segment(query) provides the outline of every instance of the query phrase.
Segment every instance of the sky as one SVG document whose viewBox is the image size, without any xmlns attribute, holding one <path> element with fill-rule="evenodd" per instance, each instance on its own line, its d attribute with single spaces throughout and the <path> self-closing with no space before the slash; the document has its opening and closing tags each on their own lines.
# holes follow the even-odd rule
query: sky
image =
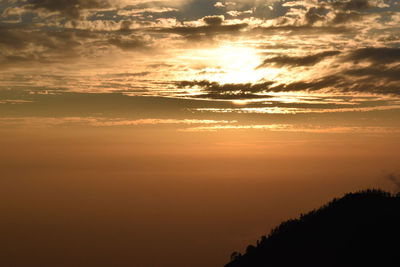
<svg viewBox="0 0 400 267">
<path fill-rule="evenodd" d="M 296 216 L 346 192 L 371 187 L 396 190 L 394 180 L 399 177 L 400 115 L 400 2 L 396 0 L 174 0 L 155 1 L 139 0 L 0 0 L 0 174 L 1 212 L 4 216 L 1 229 L 6 237 L 2 250 L 5 265 L 20 266 L 95 266 L 136 266 L 140 267 L 221 266 L 228 261 L 231 252 L 242 249 L 283 220 Z"/>
</svg>

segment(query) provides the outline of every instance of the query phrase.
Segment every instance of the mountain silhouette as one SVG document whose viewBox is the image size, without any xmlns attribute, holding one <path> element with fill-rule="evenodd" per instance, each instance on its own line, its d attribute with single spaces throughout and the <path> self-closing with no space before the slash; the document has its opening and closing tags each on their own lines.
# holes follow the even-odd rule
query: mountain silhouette
<svg viewBox="0 0 400 267">
<path fill-rule="evenodd" d="M 400 194 L 395 195 L 379 190 L 368 190 L 360 192 L 348 194 L 339 199 L 335 199 L 319 209 L 300 216 L 300 218 L 286 221 L 270 232 L 269 236 L 263 236 L 255 245 L 249 245 L 243 255 L 237 252 L 232 254 L 230 263 L 226 264 L 225 267 L 337 267 L 353 267 L 364 266 L 389 267 L 400 266 Z"/>
</svg>

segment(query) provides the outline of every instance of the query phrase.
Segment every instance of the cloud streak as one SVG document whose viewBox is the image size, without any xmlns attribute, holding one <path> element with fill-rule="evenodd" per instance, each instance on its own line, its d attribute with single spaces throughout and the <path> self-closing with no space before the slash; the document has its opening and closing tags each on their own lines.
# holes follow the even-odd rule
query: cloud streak
<svg viewBox="0 0 400 267">
<path fill-rule="evenodd" d="M 108 0 L 27 0 L 25 7 L 28 9 L 50 12 L 57 12 L 60 16 L 65 16 L 71 19 L 77 19 L 82 16 L 82 11 L 89 10 L 98 10 L 112 7 Z"/>
<path fill-rule="evenodd" d="M 0 122 L 1 126 L 27 126 L 37 128 L 49 127 L 78 126 L 101 127 L 120 127 L 162 125 L 193 125 L 197 124 L 201 125 L 218 124 L 224 124 L 235 123 L 238 121 L 220 120 L 194 119 L 159 119 L 151 118 L 131 120 L 127 119 L 123 119 L 95 117 L 26 117 L 22 118 L 0 118 Z"/>
<path fill-rule="evenodd" d="M 324 60 L 324 59 L 338 55 L 342 52 L 339 51 L 325 51 L 320 53 L 304 56 L 299 56 L 295 57 L 286 55 L 278 56 L 266 59 L 258 68 L 264 67 L 269 65 L 273 65 L 278 67 L 287 66 L 299 67 L 300 66 L 311 66 L 316 64 Z"/>
</svg>

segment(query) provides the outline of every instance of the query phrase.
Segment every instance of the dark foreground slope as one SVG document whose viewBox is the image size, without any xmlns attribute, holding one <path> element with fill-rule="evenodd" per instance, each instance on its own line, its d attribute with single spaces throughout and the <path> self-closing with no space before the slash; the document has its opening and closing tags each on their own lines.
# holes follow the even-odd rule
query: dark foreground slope
<svg viewBox="0 0 400 267">
<path fill-rule="evenodd" d="M 342 198 L 334 200 L 318 210 L 302 215 L 299 219 L 286 221 L 272 231 L 268 237 L 263 236 L 256 246 L 249 245 L 244 256 L 237 253 L 232 254 L 232 261 L 225 267 L 273 267 L 278 266 L 303 267 L 336 267 L 375 266 L 379 267 L 400 266 L 400 195 L 395 196 L 385 192 L 373 190 L 357 193 L 347 194 Z"/>
</svg>

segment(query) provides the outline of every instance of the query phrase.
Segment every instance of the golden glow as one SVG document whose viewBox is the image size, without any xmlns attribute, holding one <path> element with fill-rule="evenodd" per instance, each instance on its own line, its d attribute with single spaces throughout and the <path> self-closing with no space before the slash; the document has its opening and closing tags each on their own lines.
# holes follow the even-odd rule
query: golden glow
<svg viewBox="0 0 400 267">
<path fill-rule="evenodd" d="M 248 104 L 248 101 L 244 100 L 236 100 L 232 101 L 233 104 L 241 106 L 244 105 Z"/>
<path fill-rule="evenodd" d="M 200 72 L 188 74 L 190 75 L 194 75 L 197 80 L 206 80 L 213 81 L 224 84 L 229 83 L 256 83 L 266 77 L 272 80 L 276 78 L 283 70 L 276 68 L 268 68 L 256 69 L 262 62 L 262 57 L 255 48 L 243 46 L 239 44 L 230 44 L 228 45 L 222 45 L 216 48 L 208 49 L 196 49 L 187 51 L 187 53 L 179 57 L 192 65 L 192 69 L 200 69 Z M 189 79 L 192 77 L 186 77 Z"/>
<path fill-rule="evenodd" d="M 222 74 L 219 78 L 219 82 L 224 83 L 239 83 L 256 82 L 264 77 L 261 71 L 256 70 L 257 66 L 259 65 L 261 60 L 257 53 L 254 49 L 247 47 L 224 46 L 214 50 L 215 56 L 216 57 L 212 60 L 219 65 L 224 69 L 226 73 Z"/>
</svg>

